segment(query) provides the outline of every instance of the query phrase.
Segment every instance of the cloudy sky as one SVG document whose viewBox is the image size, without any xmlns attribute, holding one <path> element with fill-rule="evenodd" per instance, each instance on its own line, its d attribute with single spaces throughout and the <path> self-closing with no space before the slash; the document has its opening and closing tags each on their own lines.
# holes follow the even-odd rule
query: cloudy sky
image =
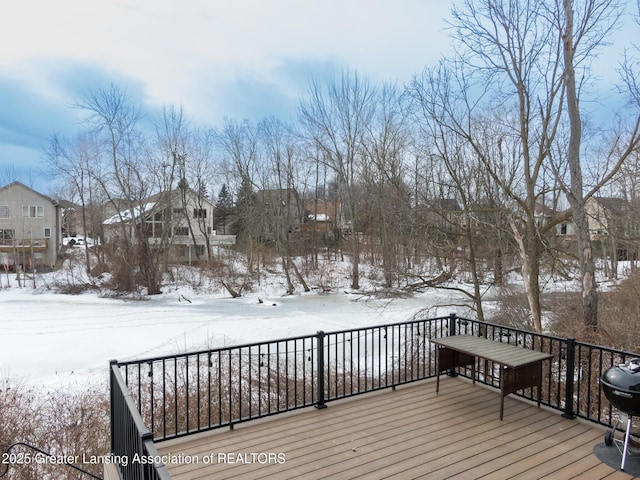
<svg viewBox="0 0 640 480">
<path fill-rule="evenodd" d="M 0 35 L 0 179 L 6 181 L 16 177 L 28 184 L 36 181 L 43 162 L 42 148 L 53 132 L 72 133 L 77 127 L 77 112 L 70 105 L 89 89 L 115 83 L 146 107 L 166 105 L 182 106 L 187 116 L 202 124 L 216 126 L 224 117 L 258 119 L 266 115 L 291 116 L 312 78 L 320 78 L 335 69 L 353 68 L 375 80 L 396 80 L 402 83 L 449 51 L 449 42 L 443 19 L 450 15 L 451 0 L 181 0 L 23 0 L 4 2 Z"/>
<path fill-rule="evenodd" d="M 455 0 L 35 0 L 4 1 L 0 34 L 0 184 L 17 179 L 36 188 L 48 182 L 42 173 L 44 162 L 43 148 L 54 131 L 68 136 L 78 129 L 78 112 L 70 106 L 89 90 L 115 83 L 150 112 L 163 105 L 182 106 L 186 115 L 200 125 L 217 126 L 225 117 L 257 120 L 269 114 L 285 119 L 293 117 L 301 95 L 308 91 L 311 80 L 345 68 L 356 70 L 375 82 L 390 80 L 401 84 L 452 51 L 445 25 Z M 603 55 L 598 75 L 614 80 L 619 55 Z M 627 20 L 627 27 L 613 36 L 618 50 L 638 35 L 638 26 Z M 634 1 L 628 3 L 636 14 Z"/>
</svg>

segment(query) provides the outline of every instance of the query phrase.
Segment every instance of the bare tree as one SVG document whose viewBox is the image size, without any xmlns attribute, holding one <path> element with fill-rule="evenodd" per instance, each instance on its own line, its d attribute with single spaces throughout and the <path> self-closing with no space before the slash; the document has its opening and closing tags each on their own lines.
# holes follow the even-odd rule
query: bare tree
<svg viewBox="0 0 640 480">
<path fill-rule="evenodd" d="M 313 82 L 307 95 L 301 101 L 299 112 L 299 120 L 306 135 L 321 153 L 321 159 L 335 174 L 344 197 L 345 208 L 348 214 L 352 272 L 351 277 L 351 288 L 359 289 L 360 232 L 357 187 L 358 189 L 358 171 L 363 159 L 363 136 L 366 132 L 375 109 L 375 90 L 367 79 L 358 74 L 344 71 L 338 78 L 334 77 L 324 86 L 317 81 Z"/>
<path fill-rule="evenodd" d="M 536 22 L 541 16 L 540 2 L 503 2 L 495 0 L 481 0 L 477 2 L 465 1 L 462 9 L 453 9 L 454 36 L 460 53 L 456 62 L 443 62 L 439 68 L 428 70 L 412 83 L 414 94 L 426 115 L 443 128 L 458 136 L 470 146 L 474 155 L 503 191 L 503 196 L 512 215 L 511 222 L 512 233 L 519 246 L 525 288 L 535 330 L 542 331 L 542 314 L 539 279 L 544 233 L 551 228 L 551 223 L 541 224 L 537 216 L 537 208 L 542 197 L 540 174 L 557 131 L 562 98 L 562 76 L 559 70 L 560 51 L 557 37 Z"/>
<path fill-rule="evenodd" d="M 406 156 L 410 138 L 408 124 L 406 96 L 394 84 L 385 84 L 381 88 L 377 97 L 376 108 L 369 124 L 365 126 L 366 133 L 363 138 L 362 146 L 365 157 L 362 167 L 362 174 L 365 191 L 361 202 L 365 205 L 362 209 L 368 212 L 368 222 L 370 226 L 371 239 L 377 239 L 382 263 L 386 287 L 391 288 L 398 280 L 403 254 L 409 243 L 407 238 L 411 195 L 406 180 Z"/>
<path fill-rule="evenodd" d="M 299 149 L 289 127 L 282 122 L 272 117 L 267 117 L 260 124 L 261 137 L 265 152 L 265 163 L 263 184 L 265 188 L 262 192 L 270 192 L 267 199 L 263 196 L 264 207 L 267 212 L 265 219 L 272 224 L 269 230 L 273 231 L 275 246 L 282 259 L 283 269 L 287 283 L 287 293 L 293 294 L 294 287 L 289 270 L 292 270 L 305 291 L 310 290 L 306 282 L 292 258 L 292 251 L 297 245 L 299 252 L 303 236 L 301 229 L 303 223 L 304 207 L 301 193 L 298 189 L 298 169 L 305 164 L 300 160 Z"/>
<path fill-rule="evenodd" d="M 437 134 L 436 141 L 440 144 L 439 149 L 446 154 L 442 157 L 454 160 L 455 144 L 462 140 L 471 147 L 473 157 L 490 174 L 492 179 L 504 191 L 503 196 L 511 213 L 512 233 L 519 242 L 525 288 L 530 305 L 534 328 L 541 331 L 541 308 L 539 282 L 539 264 L 542 248 L 538 225 L 535 220 L 535 209 L 537 193 L 535 189 L 536 171 L 522 165 L 526 164 L 525 155 L 520 153 L 515 139 L 501 140 L 507 130 L 505 124 L 493 122 L 494 118 L 485 120 L 470 107 L 478 101 L 467 97 L 471 91 L 460 73 L 450 69 L 448 65 L 444 64 L 437 69 L 425 71 L 422 76 L 415 79 L 412 85 L 413 94 L 426 121 L 433 124 Z M 468 162 L 456 168 L 470 168 Z M 485 129 L 491 125 L 491 134 Z M 509 150 L 513 155 L 506 155 Z M 455 137 L 461 138 L 456 142 Z"/>
<path fill-rule="evenodd" d="M 158 183 L 161 187 L 160 198 L 164 210 L 163 215 L 163 231 L 160 237 L 160 244 L 162 251 L 168 252 L 168 248 L 163 248 L 173 241 L 172 229 L 186 222 L 188 234 L 195 249 L 196 260 L 201 259 L 197 246 L 196 233 L 202 233 L 206 241 L 208 259 L 211 260 L 211 251 L 208 240 L 207 225 L 207 218 L 196 218 L 188 213 L 194 206 L 199 212 L 202 207 L 200 196 L 204 188 L 201 184 L 202 180 L 197 174 L 194 178 L 189 174 L 193 168 L 202 166 L 196 153 L 195 137 L 190 125 L 184 115 L 183 109 L 171 106 L 162 108 L 161 114 L 156 124 L 156 138 L 159 154 L 154 170 L 159 177 Z M 196 193 L 195 197 L 197 205 L 191 205 L 192 199 L 192 191 Z M 193 184 L 200 189 L 196 191 L 191 188 Z M 165 255 L 165 265 L 168 260 Z"/>
<path fill-rule="evenodd" d="M 95 237 L 95 232 L 100 231 L 100 226 L 95 223 L 101 223 L 101 219 L 96 219 L 95 211 L 98 203 L 97 185 L 94 179 L 98 176 L 99 162 L 95 161 L 98 154 L 96 146 L 92 136 L 82 133 L 70 139 L 65 138 L 54 133 L 50 139 L 49 144 L 45 149 L 52 175 L 59 178 L 71 186 L 72 198 L 76 198 L 80 202 L 82 229 L 85 236 L 91 231 Z M 91 257 L 89 251 L 89 243 L 84 241 L 85 253 L 85 264 L 87 274 L 91 275 Z M 96 244 L 95 248 L 99 248 Z"/>
<path fill-rule="evenodd" d="M 223 157 L 222 166 L 226 176 L 226 184 L 234 192 L 236 220 L 234 226 L 234 231 L 246 246 L 248 272 L 252 274 L 259 270 L 260 247 L 259 243 L 260 225 L 258 221 L 260 210 L 256 197 L 256 181 L 259 159 L 259 135 L 258 128 L 248 121 L 238 122 L 230 119 L 226 119 L 222 129 L 213 133 L 215 142 Z"/>
<path fill-rule="evenodd" d="M 573 69 L 579 64 L 584 74 L 588 73 L 586 60 L 603 42 L 617 18 L 617 3 L 613 0 L 590 0 L 581 8 L 578 26 L 574 31 L 570 2 L 557 0 L 546 2 L 504 2 L 497 0 L 466 1 L 460 9 L 454 8 L 452 25 L 458 53 L 456 61 L 417 78 L 413 85 L 423 106 L 428 105 L 428 112 L 432 119 L 462 138 L 469 144 L 492 178 L 503 189 L 511 214 L 511 231 L 520 251 L 525 288 L 535 330 L 542 330 L 539 275 L 541 256 L 545 250 L 544 237 L 568 215 L 554 213 L 547 208 L 546 196 L 554 190 L 545 183 L 544 172 L 554 171 L 556 185 L 569 185 L 566 189 L 579 230 L 583 230 L 580 241 L 585 323 L 595 324 L 597 299 L 593 274 L 593 262 L 583 209 L 585 200 L 610 178 L 610 172 L 588 193 L 584 194 L 580 166 L 581 128 L 578 96 L 580 91 Z M 560 159 L 564 157 L 569 161 L 570 179 L 566 181 Z M 566 112 L 568 116 L 568 142 L 560 135 Z"/>
<path fill-rule="evenodd" d="M 569 125 L 569 137 L 566 155 L 570 174 L 570 184 L 565 190 L 572 209 L 572 217 L 576 228 L 582 283 L 582 304 L 584 325 L 592 329 L 597 327 L 597 310 L 598 300 L 594 258 L 589 231 L 589 224 L 585 207 L 585 202 L 613 177 L 622 164 L 636 147 L 640 138 L 638 134 L 640 115 L 635 114 L 636 119 L 630 133 L 623 140 L 622 151 L 609 170 L 603 177 L 589 192 L 585 192 L 581 161 L 581 150 L 583 146 L 583 121 L 580 108 L 579 93 L 583 80 L 577 80 L 576 69 L 581 69 L 581 79 L 589 74 L 589 59 L 597 48 L 601 47 L 621 16 L 620 3 L 614 0 L 589 0 L 577 2 L 570 0 L 562 0 L 562 6 L 557 1 L 555 8 L 547 14 L 552 18 L 557 18 L 556 27 L 562 36 L 563 70 L 564 86 L 566 90 L 566 108 Z M 632 88 L 633 83 L 627 85 Z"/>
<path fill-rule="evenodd" d="M 155 178 L 149 171 L 148 153 L 145 149 L 145 139 L 138 125 L 141 117 L 140 108 L 133 104 L 127 93 L 116 85 L 112 84 L 104 88 L 90 89 L 76 106 L 86 114 L 84 121 L 101 149 L 105 163 L 101 176 L 95 178 L 119 217 L 120 238 L 113 244 L 115 257 L 120 270 L 116 277 L 121 284 L 116 288 L 131 290 L 135 287 L 132 281 L 135 268 L 149 295 L 160 293 L 162 274 L 154 251 L 148 240 L 149 233 L 146 219 L 149 213 L 147 205 L 142 201 L 158 188 L 154 182 Z"/>
</svg>

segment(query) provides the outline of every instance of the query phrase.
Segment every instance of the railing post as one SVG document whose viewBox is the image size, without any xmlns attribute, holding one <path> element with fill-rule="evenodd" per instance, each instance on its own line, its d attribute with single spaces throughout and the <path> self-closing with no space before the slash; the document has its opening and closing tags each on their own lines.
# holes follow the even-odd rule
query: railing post
<svg viewBox="0 0 640 480">
<path fill-rule="evenodd" d="M 449 336 L 455 336 L 456 334 L 456 321 L 457 317 L 456 313 L 450 313 L 449 318 Z M 447 376 L 453 377 L 457 376 L 457 372 L 456 368 L 450 368 L 447 372 Z"/>
<path fill-rule="evenodd" d="M 574 401 L 574 388 L 575 366 L 575 348 L 576 340 L 572 336 L 566 339 L 566 360 L 565 383 L 566 381 L 565 390 L 565 408 L 562 416 L 569 419 L 574 419 L 576 416 L 573 409 Z"/>
<path fill-rule="evenodd" d="M 324 354 L 324 341 L 325 333 L 321 330 L 317 332 L 317 370 L 316 374 L 317 376 L 317 399 L 316 408 L 321 409 L 326 408 L 325 399 L 325 392 L 324 379 L 325 375 Z"/>
<path fill-rule="evenodd" d="M 109 362 L 110 365 L 109 370 L 110 392 L 110 452 L 113 453 L 115 445 L 114 439 L 115 425 L 115 417 L 114 404 L 115 406 L 114 397 L 114 392 L 115 384 L 114 380 L 113 367 L 117 365 L 118 361 L 114 359 Z"/>
<path fill-rule="evenodd" d="M 456 327 L 455 329 L 456 323 L 456 317 L 457 319 L 456 313 L 450 313 L 449 318 L 449 336 L 453 336 L 456 335 Z"/>
</svg>

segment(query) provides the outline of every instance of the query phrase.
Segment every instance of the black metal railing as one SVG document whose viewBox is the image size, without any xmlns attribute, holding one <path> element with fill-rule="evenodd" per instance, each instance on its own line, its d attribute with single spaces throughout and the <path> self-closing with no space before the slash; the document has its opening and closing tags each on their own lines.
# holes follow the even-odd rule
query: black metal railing
<svg viewBox="0 0 640 480">
<path fill-rule="evenodd" d="M 535 333 L 514 328 L 451 316 L 449 324 L 449 334 L 472 334 L 554 355 L 550 362 L 545 362 L 544 382 L 541 394 L 541 403 L 552 408 L 562 411 L 564 416 L 568 418 L 579 417 L 603 425 L 612 426 L 614 411 L 600 388 L 599 380 L 607 369 L 615 365 L 623 363 L 639 354 L 577 341 L 573 338 L 565 338 Z M 488 362 L 480 361 L 478 366 L 477 381 L 499 388 L 499 378 L 497 367 Z M 521 397 L 534 400 L 534 392 L 530 389 L 516 393 Z M 461 375 L 470 376 L 471 368 L 462 370 Z"/>
<path fill-rule="evenodd" d="M 240 422 L 312 405 L 316 402 L 317 371 L 315 361 L 317 353 L 317 336 L 304 336 L 274 341 L 149 359 L 141 361 L 124 362 L 119 364 L 128 388 L 135 400 L 135 404 L 146 424 L 150 426 L 157 438 L 166 439 L 223 426 L 231 426 Z"/>
<path fill-rule="evenodd" d="M 111 413 L 111 458 L 114 466 L 119 469 L 120 477 L 126 480 L 171 480 L 154 444 L 152 432 L 146 427 L 133 401 L 116 362 L 112 361 L 110 367 Z"/>
<path fill-rule="evenodd" d="M 471 334 L 552 354 L 552 360 L 544 363 L 544 381 L 541 393 L 541 404 L 561 411 L 568 418 L 579 417 L 605 425 L 612 425 L 612 408 L 600 390 L 598 381 L 605 370 L 635 354 L 561 338 L 463 318 L 453 314 L 445 317 L 415 320 L 379 326 L 337 331 L 224 348 L 112 364 L 112 376 L 122 380 L 117 396 L 128 403 L 114 411 L 112 402 L 112 453 L 128 455 L 143 448 L 142 440 L 163 440 L 221 427 L 313 405 L 321 409 L 330 401 L 435 377 L 435 349 L 429 339 L 450 335 Z M 499 388 L 499 366 L 484 360 L 477 360 L 475 381 Z M 531 400 L 537 399 L 537 392 L 527 388 L 515 394 Z M 471 377 L 472 368 L 459 368 L 457 375 Z M 120 438 L 119 428 L 129 433 Z M 123 415 L 131 419 L 124 421 L 118 418 Z M 162 478 L 166 477 L 128 477 L 123 478 Z M 114 445 L 121 442 L 129 446 L 123 447 Z"/>
</svg>

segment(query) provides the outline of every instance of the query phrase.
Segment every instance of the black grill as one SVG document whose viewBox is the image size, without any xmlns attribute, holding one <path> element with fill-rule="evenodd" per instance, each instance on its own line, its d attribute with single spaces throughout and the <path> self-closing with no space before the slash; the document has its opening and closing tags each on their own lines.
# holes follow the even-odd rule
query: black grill
<svg viewBox="0 0 640 480">
<path fill-rule="evenodd" d="M 602 376 L 601 383 L 604 393 L 614 407 L 627 414 L 633 416 L 640 416 L 640 359 L 632 359 L 626 364 L 615 366 L 608 369 Z"/>
<path fill-rule="evenodd" d="M 627 416 L 626 429 L 622 449 L 620 446 L 623 442 L 615 439 L 614 434 L 620 420 L 614 426 L 613 430 L 607 431 L 605 435 L 605 444 L 609 446 L 615 442 L 622 454 L 621 470 L 625 470 L 625 462 L 629 449 L 632 420 L 633 416 L 640 416 L 640 359 L 636 358 L 630 360 L 626 363 L 609 368 L 602 376 L 600 383 L 605 396 L 618 411 Z"/>
</svg>

